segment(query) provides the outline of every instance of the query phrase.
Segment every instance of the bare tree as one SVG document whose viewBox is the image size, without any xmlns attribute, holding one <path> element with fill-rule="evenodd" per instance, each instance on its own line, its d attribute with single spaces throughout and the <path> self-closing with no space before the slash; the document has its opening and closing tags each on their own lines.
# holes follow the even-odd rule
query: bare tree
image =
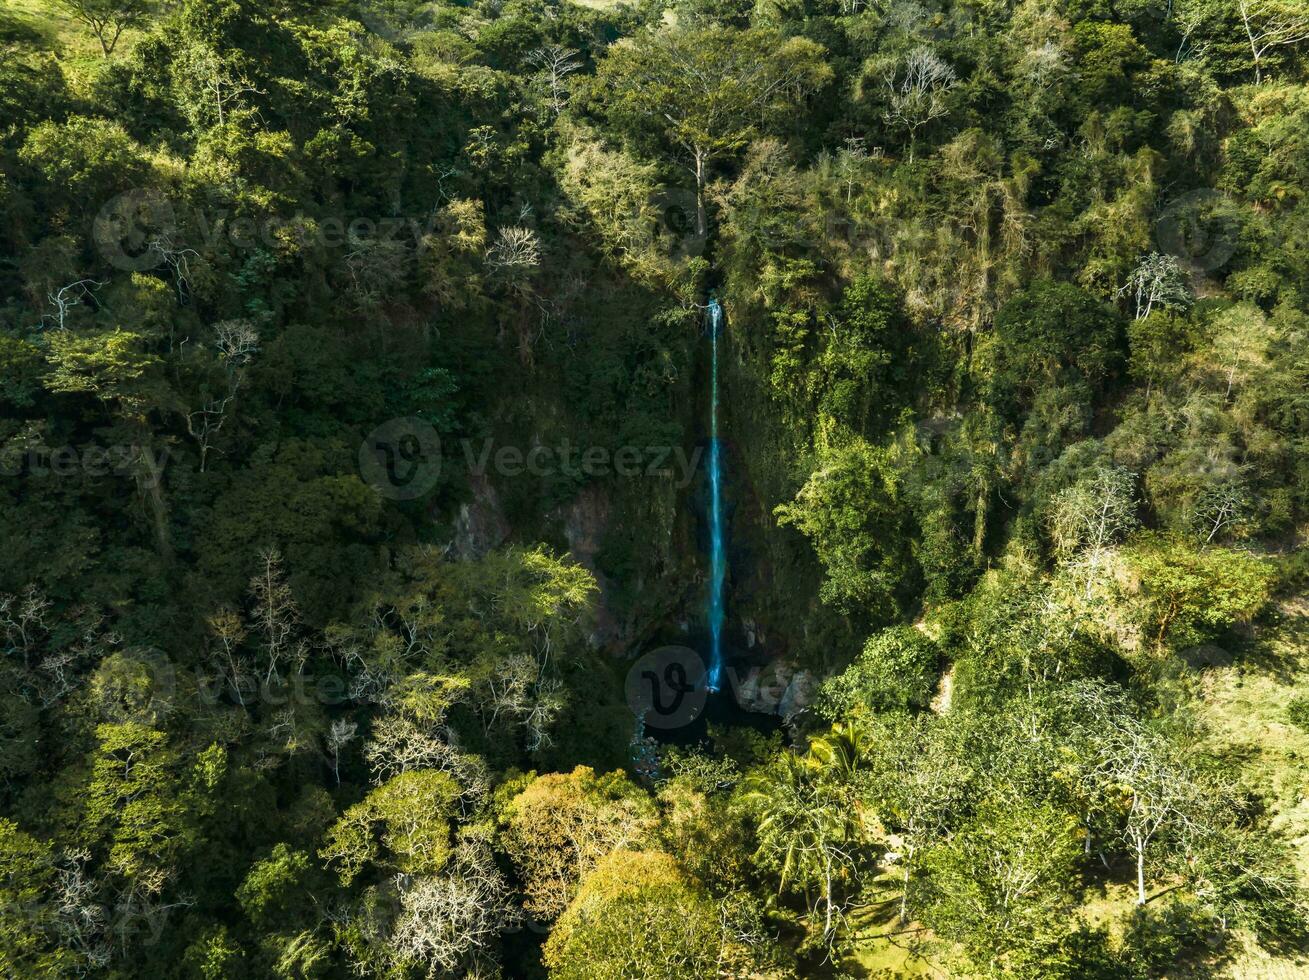
<svg viewBox="0 0 1309 980">
<path fill-rule="evenodd" d="M 46 615 L 52 606 L 51 602 L 36 586 L 30 585 L 19 595 L 0 595 L 0 627 L 4 632 L 7 645 L 11 651 L 21 652 L 25 665 L 30 667 L 37 641 L 49 632 Z"/>
<path fill-rule="evenodd" d="M 226 419 L 226 410 L 232 398 L 207 399 L 200 409 L 186 414 L 187 433 L 196 441 L 200 452 L 200 472 L 205 472 L 209 452 Z"/>
<path fill-rule="evenodd" d="M 169 235 L 162 235 L 148 242 L 147 249 L 172 270 L 179 303 L 183 302 L 186 292 L 190 285 L 190 273 L 189 262 L 191 257 L 197 257 L 198 253 L 193 249 L 177 245 Z"/>
<path fill-rule="evenodd" d="M 1191 45 L 1191 38 L 1194 33 L 1205 21 L 1205 11 L 1198 5 L 1188 4 L 1183 7 L 1170 3 L 1170 11 L 1173 15 L 1180 38 L 1174 59 L 1175 63 L 1180 64 L 1183 60 L 1202 57 L 1208 48 L 1208 44 L 1197 46 Z"/>
<path fill-rule="evenodd" d="M 1101 733 L 1102 758 L 1100 770 L 1108 789 L 1119 798 L 1122 814 L 1121 837 L 1131 850 L 1136 865 L 1137 906 L 1147 902 L 1146 883 L 1147 858 L 1153 843 L 1168 831 L 1184 836 L 1194 830 L 1194 820 L 1201 810 L 1202 787 L 1197 784 L 1195 774 L 1182 765 L 1172 748 L 1163 738 L 1133 719 L 1120 716 L 1108 731 Z"/>
<path fill-rule="evenodd" d="M 485 765 L 480 758 L 460 751 L 452 741 L 452 733 L 439 720 L 423 722 L 402 714 L 385 715 L 374 724 L 370 738 L 364 747 L 364 756 L 372 771 L 374 782 L 381 783 L 399 773 L 420 769 L 435 769 L 449 774 L 462 788 L 461 804 L 467 805 L 481 799 L 489 790 L 489 780 Z"/>
<path fill-rule="evenodd" d="M 357 724 L 341 719 L 337 719 L 332 722 L 325 740 L 327 749 L 331 756 L 333 773 L 336 783 L 340 785 L 339 769 L 340 755 L 343 748 L 356 737 Z"/>
<path fill-rule="evenodd" d="M 227 682 L 240 704 L 244 706 L 243 680 L 247 677 L 248 661 L 241 649 L 241 645 L 247 634 L 245 627 L 237 613 L 229 608 L 218 612 L 208 618 L 207 624 L 211 633 L 217 641 L 221 654 L 220 672 L 223 679 Z"/>
<path fill-rule="evenodd" d="M 551 44 L 535 49 L 528 57 L 528 62 L 541 70 L 549 93 L 549 103 L 556 116 L 561 112 L 567 101 L 567 80 L 569 76 L 579 70 L 583 65 L 577 60 L 578 50 L 557 44 Z"/>
<path fill-rule="evenodd" d="M 41 321 L 54 320 L 59 330 L 66 330 L 66 319 L 69 312 L 80 304 L 107 283 L 87 278 L 73 282 L 47 294 L 47 299 L 56 311 L 52 314 L 45 314 Z"/>
<path fill-rule="evenodd" d="M 251 323 L 245 320 L 230 320 L 216 323 L 214 347 L 223 366 L 226 378 L 226 392 L 224 396 L 207 400 L 200 409 L 188 414 L 186 419 L 188 432 L 197 443 L 200 450 L 200 473 L 205 471 L 208 453 L 214 448 L 214 441 L 226 421 L 228 407 L 235 399 L 238 391 L 244 382 L 246 368 L 258 350 L 259 336 Z"/>
<path fill-rule="evenodd" d="M 59 0 L 59 5 L 77 20 L 89 27 L 99 43 L 104 58 L 110 57 L 123 31 L 139 22 L 147 11 L 148 3 L 144 0 Z"/>
<path fill-rule="evenodd" d="M 1092 591 L 1097 573 L 1109 548 L 1119 537 L 1137 525 L 1136 513 L 1135 478 L 1131 471 L 1116 467 L 1100 467 L 1087 477 L 1056 495 L 1048 521 L 1052 540 L 1057 554 L 1066 559 L 1078 559 L 1085 573 L 1087 596 Z"/>
<path fill-rule="evenodd" d="M 532 274 L 539 266 L 541 261 L 540 242 L 535 232 L 528 228 L 519 226 L 500 228 L 497 238 L 486 252 L 486 261 L 492 270 L 515 283 Z"/>
<path fill-rule="evenodd" d="M 485 841 L 470 835 L 457 844 L 449 873 L 415 880 L 407 875 L 397 875 L 394 881 L 400 896 L 400 908 L 388 941 L 388 955 L 401 970 L 411 965 L 425 966 L 427 978 L 470 974 L 459 968 L 480 954 L 485 955 L 498 934 L 516 926 L 522 917 L 511 901 L 511 892 Z"/>
<path fill-rule="evenodd" d="M 1250 517 L 1251 499 L 1247 490 L 1239 482 L 1225 482 L 1207 487 L 1198 495 L 1194 509 L 1194 520 L 1201 533 L 1207 532 L 1204 542 L 1211 543 L 1220 535 L 1248 531 L 1246 527 Z"/>
<path fill-rule="evenodd" d="M 1237 7 L 1252 55 L 1256 84 L 1261 84 L 1263 61 L 1268 52 L 1277 47 L 1297 45 L 1309 39 L 1309 16 L 1275 0 L 1237 0 Z"/>
<path fill-rule="evenodd" d="M 280 552 L 274 548 L 260 553 L 259 570 L 250 583 L 250 594 L 253 600 L 253 621 L 262 637 L 267 660 L 264 681 L 269 684 L 278 674 L 278 666 L 295 653 L 294 636 L 300 621 L 299 611 L 285 577 Z"/>
<path fill-rule="evenodd" d="M 1180 264 L 1175 256 L 1152 252 L 1140 261 L 1124 285 L 1117 290 L 1118 297 L 1128 295 L 1132 297 L 1135 307 L 1134 319 L 1141 320 L 1148 316 L 1156 306 L 1187 308 L 1192 300 Z"/>
<path fill-rule="evenodd" d="M 957 73 L 926 46 L 920 46 L 902 58 L 895 59 L 883 68 L 881 77 L 889 96 L 889 104 L 883 115 L 887 124 L 900 124 L 908 129 L 910 138 L 909 161 L 913 160 L 917 131 L 948 111 L 947 95 L 957 82 Z"/>
<path fill-rule="evenodd" d="M 108 937 L 107 909 L 98 900 L 100 885 L 86 870 L 92 858 L 87 850 L 70 850 L 62 855 L 58 865 L 52 896 L 54 912 L 54 929 L 61 947 L 71 951 L 93 970 L 100 970 L 107 966 L 111 958 L 111 948 Z"/>
</svg>

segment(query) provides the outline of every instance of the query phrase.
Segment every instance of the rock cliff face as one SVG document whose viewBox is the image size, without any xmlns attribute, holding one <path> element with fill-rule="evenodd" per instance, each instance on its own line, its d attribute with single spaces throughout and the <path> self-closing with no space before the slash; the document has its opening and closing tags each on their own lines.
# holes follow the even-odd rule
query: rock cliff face
<svg viewBox="0 0 1309 980">
<path fill-rule="evenodd" d="M 509 536 L 510 526 L 503 512 L 498 495 L 484 473 L 474 473 L 469 476 L 471 499 L 461 505 L 454 522 L 454 535 L 451 547 L 456 556 L 463 559 L 479 558 L 504 542 Z"/>
<path fill-rule="evenodd" d="M 729 681 L 733 676 L 732 690 L 739 705 L 745 710 L 778 715 L 787 723 L 812 704 L 820 681 L 811 671 L 797 667 L 782 658 L 758 667 L 729 669 Z"/>
<path fill-rule="evenodd" d="M 613 610 L 609 598 L 613 587 L 599 567 L 597 559 L 611 517 L 611 508 L 607 497 L 601 488 L 593 485 L 585 488 L 556 515 L 561 521 L 570 554 L 594 575 L 599 591 L 596 606 L 595 626 L 591 636 L 593 647 L 612 650 L 623 647 L 627 638 L 627 632 Z"/>
</svg>

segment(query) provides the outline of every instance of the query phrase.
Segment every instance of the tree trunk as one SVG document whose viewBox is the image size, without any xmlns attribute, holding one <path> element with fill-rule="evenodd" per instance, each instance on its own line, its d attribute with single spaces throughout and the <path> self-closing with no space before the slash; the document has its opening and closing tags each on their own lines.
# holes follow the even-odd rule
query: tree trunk
<svg viewBox="0 0 1309 980">
<path fill-rule="evenodd" d="M 695 176 L 696 182 L 696 221 L 697 235 L 702 238 L 707 235 L 707 217 L 704 197 L 707 159 L 704 151 L 697 149 L 694 153 Z"/>
<path fill-rule="evenodd" d="M 1137 906 L 1143 906 L 1146 902 L 1146 896 L 1144 872 L 1144 846 L 1142 845 L 1137 847 L 1137 885 L 1138 893 Z"/>
</svg>

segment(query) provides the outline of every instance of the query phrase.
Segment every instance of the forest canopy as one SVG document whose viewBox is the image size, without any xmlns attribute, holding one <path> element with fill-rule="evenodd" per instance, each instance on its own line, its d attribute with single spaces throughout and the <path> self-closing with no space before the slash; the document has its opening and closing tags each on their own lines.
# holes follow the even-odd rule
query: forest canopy
<svg viewBox="0 0 1309 980">
<path fill-rule="evenodd" d="M 13 0 L 0 10 L 0 976 L 20 978 L 625 978 L 950 976 L 1128 980 L 1309 974 L 1309 8 L 1300 0 L 317 0 Z M 721 633 L 706 605 L 722 585 Z"/>
</svg>

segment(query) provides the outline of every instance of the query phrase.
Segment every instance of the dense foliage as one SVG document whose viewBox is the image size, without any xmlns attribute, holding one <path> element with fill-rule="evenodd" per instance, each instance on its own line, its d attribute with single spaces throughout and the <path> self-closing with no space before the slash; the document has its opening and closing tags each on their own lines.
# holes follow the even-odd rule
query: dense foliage
<svg viewBox="0 0 1309 980">
<path fill-rule="evenodd" d="M 0 910 L 0 974 L 9 977 L 639 977 L 912 975 L 1139 978 L 1305 967 L 1308 759 L 1304 597 L 1309 580 L 1309 11 L 1297 0 L 1023 0 L 1007 4 L 900 0 L 21 0 L 0 10 Z M 711 290 L 726 312 L 721 371 L 731 539 L 729 696 L 783 714 L 784 727 L 709 724 L 705 736 L 658 740 L 631 706 L 630 659 L 671 636 L 691 643 L 703 602 L 704 312 Z M 1265 726 L 1251 737 L 1222 714 L 1248 678 L 1245 712 Z"/>
</svg>

